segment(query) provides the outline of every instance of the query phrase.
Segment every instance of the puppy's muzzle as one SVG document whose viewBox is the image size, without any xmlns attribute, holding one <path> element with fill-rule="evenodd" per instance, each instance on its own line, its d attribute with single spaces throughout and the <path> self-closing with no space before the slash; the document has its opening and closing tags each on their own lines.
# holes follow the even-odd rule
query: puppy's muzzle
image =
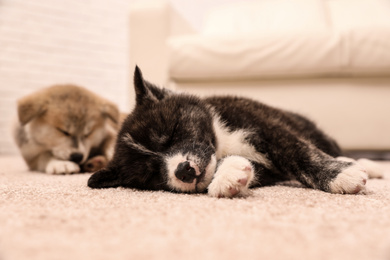
<svg viewBox="0 0 390 260">
<path fill-rule="evenodd" d="M 175 171 L 175 176 L 180 180 L 185 183 L 192 183 L 197 176 L 197 172 L 195 168 L 193 167 L 189 161 L 184 161 L 186 162 L 179 163 L 176 170 Z"/>
<path fill-rule="evenodd" d="M 72 153 L 70 156 L 70 161 L 74 162 L 78 164 L 83 160 L 83 155 L 82 153 L 74 152 L 76 153 Z"/>
</svg>

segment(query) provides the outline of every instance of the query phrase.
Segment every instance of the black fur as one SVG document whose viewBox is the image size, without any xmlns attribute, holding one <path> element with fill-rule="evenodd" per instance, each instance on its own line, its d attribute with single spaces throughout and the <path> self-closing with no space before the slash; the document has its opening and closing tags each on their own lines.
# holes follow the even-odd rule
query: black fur
<svg viewBox="0 0 390 260">
<path fill-rule="evenodd" d="M 143 79 L 138 66 L 135 71 L 134 80 L 137 104 L 133 111 L 126 119 L 119 133 L 113 159 L 109 162 L 108 167 L 95 173 L 88 181 L 88 185 L 93 188 L 102 188 L 122 186 L 141 189 L 160 190 L 173 190 L 168 184 L 166 157 L 179 151 L 184 154 L 188 152 L 200 155 L 204 159 L 198 164 L 202 175 L 198 177 L 198 182 L 202 180 L 205 169 L 210 162 L 210 157 L 215 154 L 218 145 L 213 126 L 213 118 L 217 114 L 231 132 L 242 129 L 248 129 L 251 133 L 245 141 L 255 147 L 256 151 L 272 162 L 271 166 L 256 162 L 251 162 L 255 169 L 256 182 L 250 183 L 252 187 L 271 185 L 279 181 L 295 179 L 309 187 L 329 191 L 329 183 L 344 169 L 348 167 L 353 163 L 334 160 L 341 155 L 341 150 L 335 141 L 318 129 L 314 123 L 297 114 L 274 108 L 250 99 L 230 96 L 220 97 L 213 97 L 202 99 L 192 95 L 175 93 L 159 88 Z"/>
</svg>

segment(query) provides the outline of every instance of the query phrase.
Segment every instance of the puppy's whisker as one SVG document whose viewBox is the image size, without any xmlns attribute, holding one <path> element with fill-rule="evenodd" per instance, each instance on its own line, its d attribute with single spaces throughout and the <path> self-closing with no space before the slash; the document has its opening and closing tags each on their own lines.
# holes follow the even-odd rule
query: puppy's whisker
<svg viewBox="0 0 390 260">
<path fill-rule="evenodd" d="M 211 150 L 213 149 L 211 148 L 213 147 L 210 146 L 206 147 L 203 151 L 204 154 L 208 153 L 210 149 Z"/>
</svg>

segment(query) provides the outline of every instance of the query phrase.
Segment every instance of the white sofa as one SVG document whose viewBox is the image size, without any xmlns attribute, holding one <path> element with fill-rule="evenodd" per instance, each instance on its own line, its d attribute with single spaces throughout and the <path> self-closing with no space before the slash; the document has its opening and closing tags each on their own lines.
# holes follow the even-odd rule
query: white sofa
<svg viewBox="0 0 390 260">
<path fill-rule="evenodd" d="M 242 1 L 218 6 L 209 12 L 205 19 L 201 30 L 194 30 L 168 2 L 162 1 L 142 3 L 132 8 L 130 18 L 130 37 L 131 63 L 140 65 L 145 77 L 158 84 L 203 95 L 216 94 L 233 94 L 247 96 L 269 104 L 299 112 L 309 117 L 338 140 L 342 147 L 347 150 L 363 150 L 390 151 L 390 0 L 263 0 L 261 1 Z"/>
</svg>

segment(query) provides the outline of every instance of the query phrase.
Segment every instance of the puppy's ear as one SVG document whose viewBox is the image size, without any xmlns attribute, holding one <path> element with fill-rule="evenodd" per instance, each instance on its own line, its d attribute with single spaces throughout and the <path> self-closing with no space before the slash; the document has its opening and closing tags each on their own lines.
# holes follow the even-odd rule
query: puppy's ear
<svg viewBox="0 0 390 260">
<path fill-rule="evenodd" d="M 98 171 L 91 176 L 88 181 L 88 186 L 91 188 L 107 188 L 116 187 L 120 186 L 120 182 L 119 177 L 115 171 L 115 169 L 114 169 L 105 168 Z"/>
<path fill-rule="evenodd" d="M 102 109 L 102 114 L 107 117 L 111 120 L 116 124 L 120 123 L 119 122 L 120 113 L 118 107 L 114 104 L 110 102 L 107 102 L 103 104 Z"/>
<path fill-rule="evenodd" d="M 136 104 L 138 105 L 142 105 L 146 103 L 153 102 L 157 102 L 161 100 L 170 94 L 171 92 L 165 89 L 162 89 L 150 83 L 143 78 L 142 73 L 139 67 L 137 66 L 136 66 L 134 74 L 134 84 L 136 96 Z"/>
<path fill-rule="evenodd" d="M 18 117 L 21 124 L 24 125 L 33 119 L 44 114 L 45 113 L 47 108 L 46 104 L 45 99 L 38 95 L 33 94 L 28 96 L 27 96 L 18 100 Z"/>
</svg>

